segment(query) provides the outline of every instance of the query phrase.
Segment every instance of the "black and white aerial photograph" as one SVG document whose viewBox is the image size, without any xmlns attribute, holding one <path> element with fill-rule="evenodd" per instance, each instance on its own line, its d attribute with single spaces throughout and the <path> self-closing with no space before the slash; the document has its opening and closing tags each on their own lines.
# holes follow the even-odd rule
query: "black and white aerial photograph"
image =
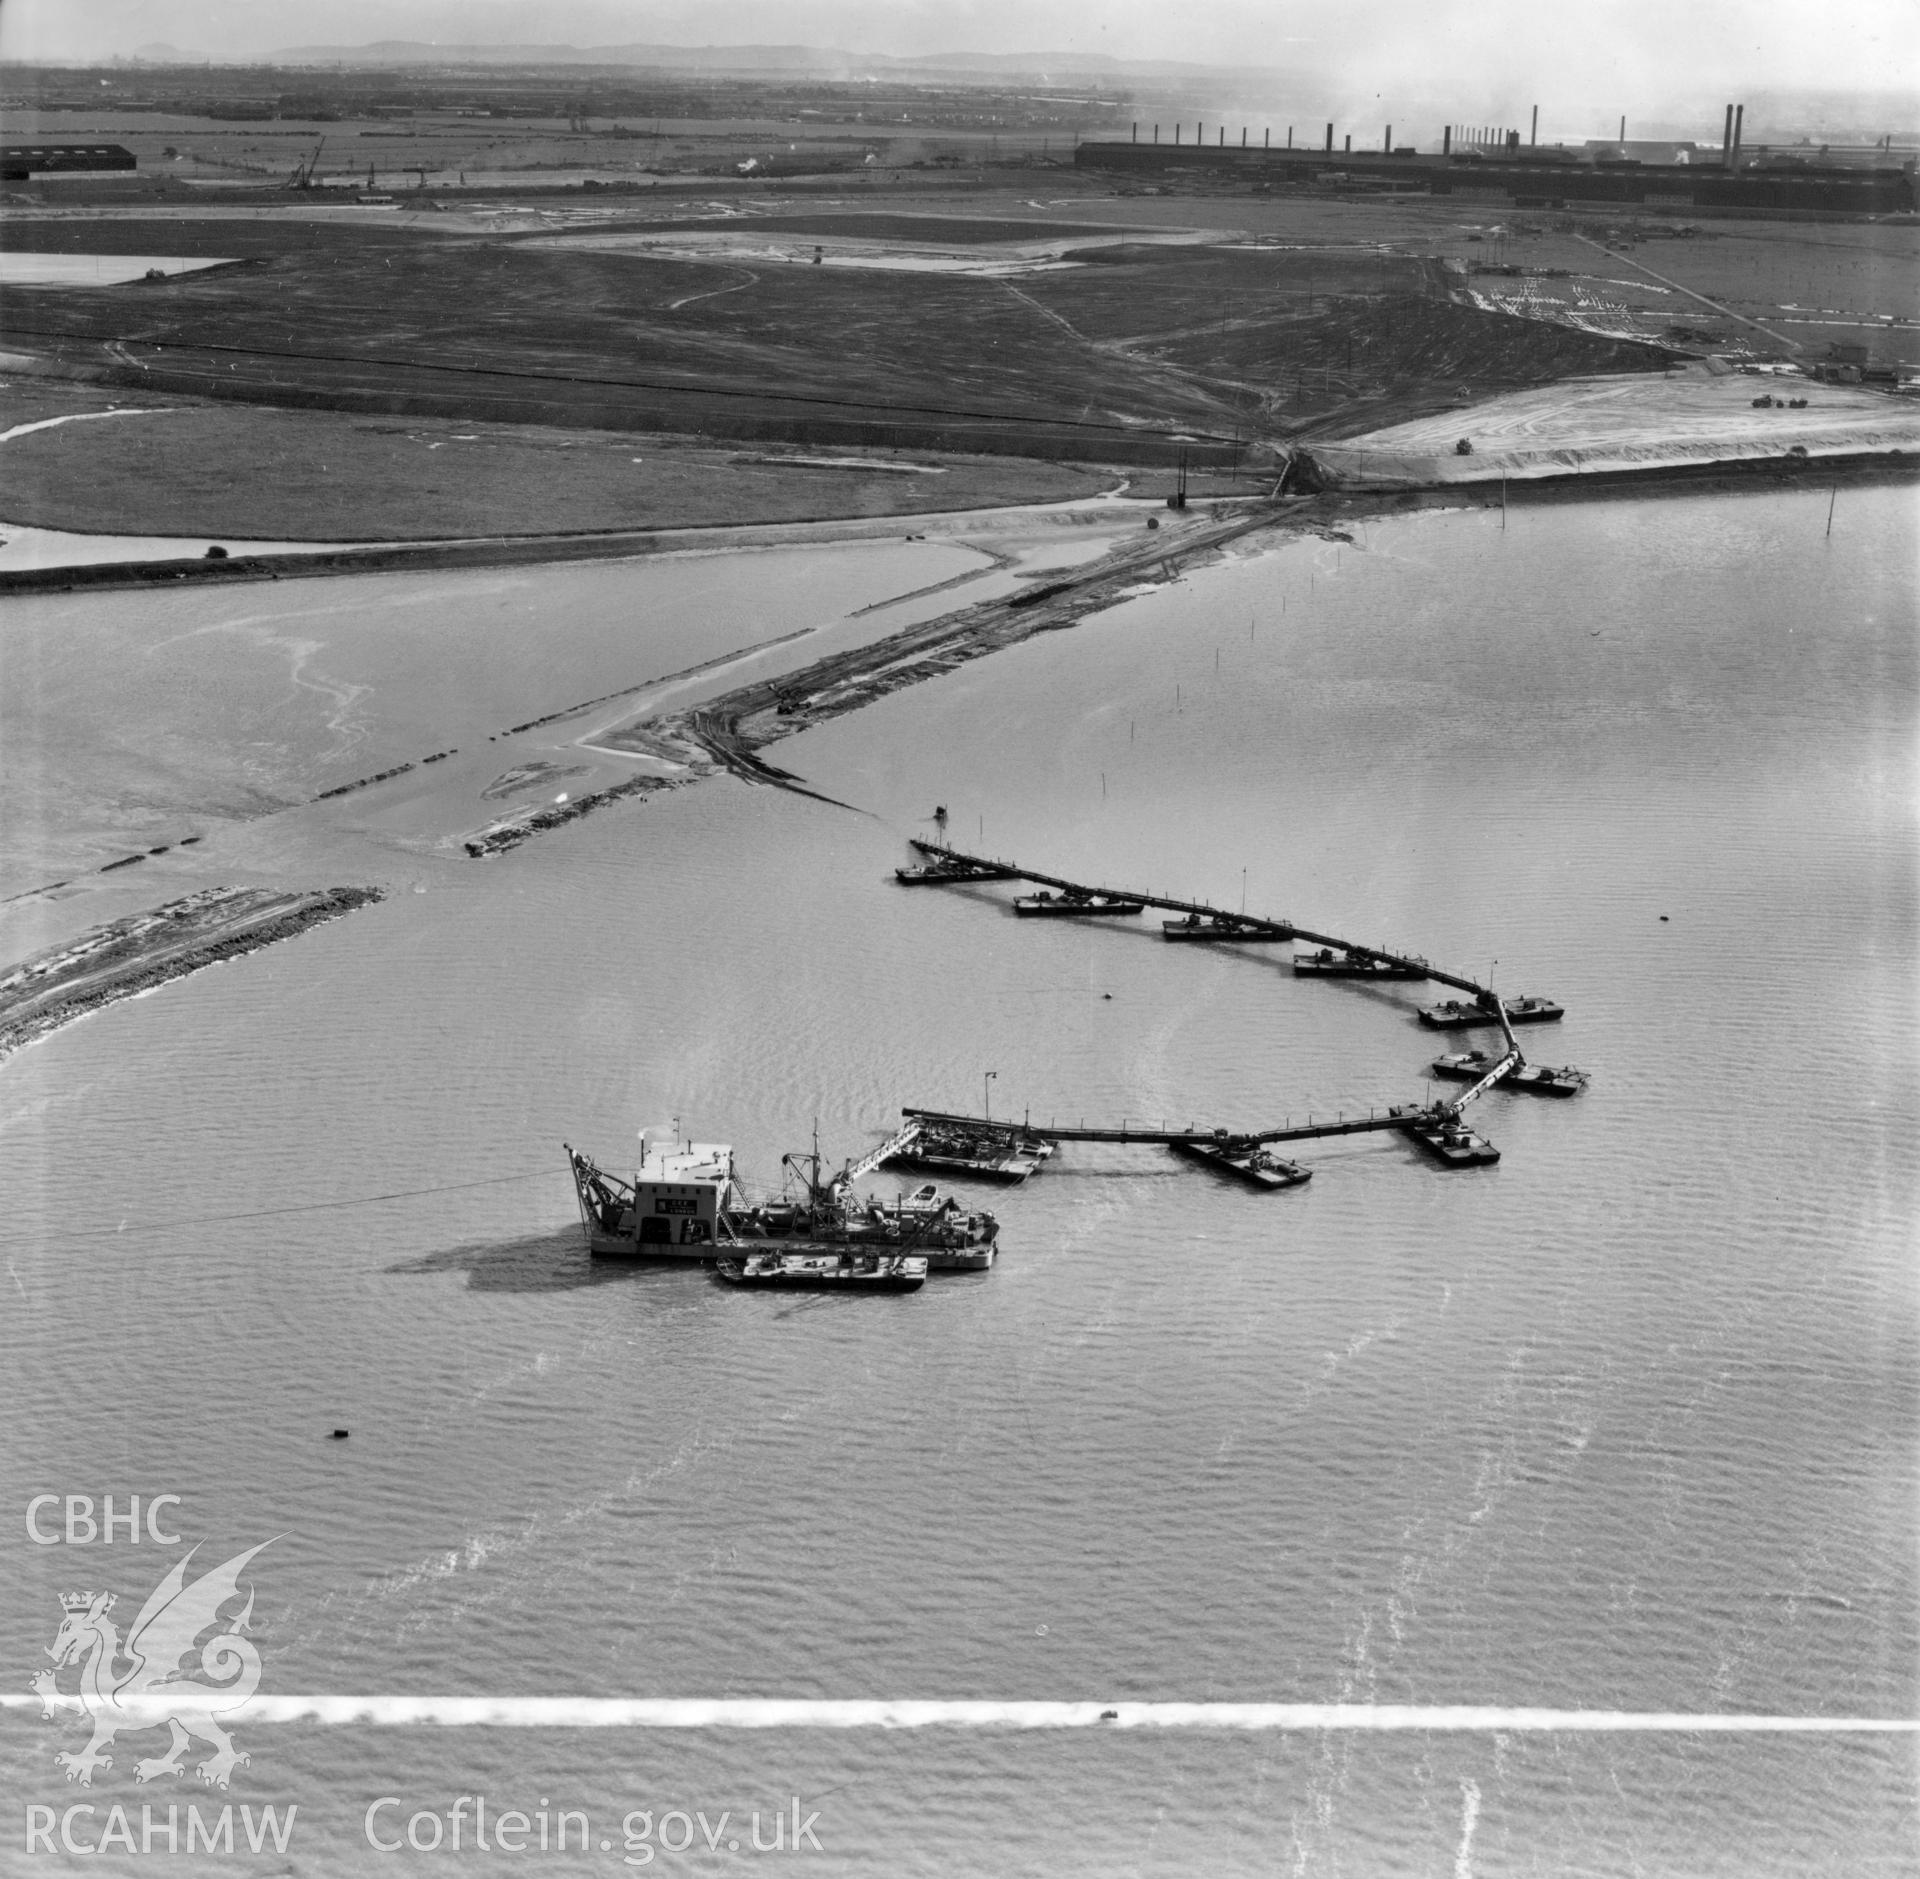
<svg viewBox="0 0 1920 1879">
<path fill-rule="evenodd" d="M 976 1879 L 1920 1879 L 1920 26 L 1907 0 L 1320 0 L 5 0 L 0 33 L 0 1874 Z"/>
</svg>

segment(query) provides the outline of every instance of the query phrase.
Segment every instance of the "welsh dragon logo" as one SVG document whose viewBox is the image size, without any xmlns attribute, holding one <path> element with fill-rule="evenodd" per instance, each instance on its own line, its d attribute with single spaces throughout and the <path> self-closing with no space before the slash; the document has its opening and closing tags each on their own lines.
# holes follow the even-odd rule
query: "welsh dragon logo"
<svg viewBox="0 0 1920 1879">
<path fill-rule="evenodd" d="M 145 1602 L 122 1643 L 109 1615 L 117 1600 L 111 1593 L 69 1592 L 60 1598 L 65 1615 L 47 1654 L 56 1668 L 34 1674 L 29 1687 L 42 1699 L 44 1720 L 78 1717 L 91 1721 L 92 1737 L 83 1749 L 55 1754 L 68 1779 L 90 1787 L 95 1769 L 112 1767 L 112 1756 L 102 1753 L 119 1732 L 171 1728 L 171 1747 L 165 1755 L 138 1760 L 133 1773 L 140 1782 L 183 1773 L 182 1759 L 196 1736 L 216 1751 L 196 1768 L 204 1782 L 225 1790 L 235 1767 L 249 1762 L 217 1719 L 243 1706 L 258 1686 L 261 1668 L 258 1650 L 243 1634 L 252 1616 L 253 1594 L 249 1587 L 245 1607 L 199 1649 L 196 1665 L 212 1682 L 194 1681 L 187 1662 L 202 1635 L 219 1622 L 221 1608 L 239 1595 L 239 1575 L 268 1540 L 187 1583 L 184 1574 L 197 1546 L 178 1560 Z M 79 1691 L 70 1695 L 57 1687 L 58 1672 L 78 1663 Z"/>
</svg>

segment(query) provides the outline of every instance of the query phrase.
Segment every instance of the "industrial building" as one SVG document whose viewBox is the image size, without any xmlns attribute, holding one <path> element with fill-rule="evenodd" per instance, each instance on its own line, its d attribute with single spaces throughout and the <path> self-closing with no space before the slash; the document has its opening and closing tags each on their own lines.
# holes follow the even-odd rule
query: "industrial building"
<svg viewBox="0 0 1920 1879">
<path fill-rule="evenodd" d="M 0 180 L 25 180 L 35 174 L 126 171 L 138 168 L 134 154 L 121 145 L 101 143 L 0 144 Z"/>
<path fill-rule="evenodd" d="M 1391 125 L 1376 148 L 1355 149 L 1350 135 L 1335 149 L 1335 125 L 1328 123 L 1317 146 L 1274 147 L 1270 133 L 1216 124 L 1134 126 L 1127 140 L 1082 141 L 1075 150 L 1075 165 L 1159 182 L 1182 179 L 1220 183 L 1339 186 L 1355 190 L 1491 198 L 1535 208 L 1595 206 L 1685 210 L 1709 214 L 1822 214 L 1868 216 L 1914 212 L 1916 202 L 1914 164 L 1840 165 L 1793 153 L 1742 149 L 1737 108 L 1729 106 L 1727 138 L 1721 150 L 1696 147 L 1680 162 L 1655 162 L 1521 142 L 1519 131 L 1448 127 L 1438 155 L 1392 144 Z"/>
</svg>

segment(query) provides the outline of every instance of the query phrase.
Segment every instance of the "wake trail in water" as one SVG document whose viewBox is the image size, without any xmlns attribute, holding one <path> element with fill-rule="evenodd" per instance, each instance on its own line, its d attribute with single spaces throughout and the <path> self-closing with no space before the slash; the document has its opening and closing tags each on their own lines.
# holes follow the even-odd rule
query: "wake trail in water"
<svg viewBox="0 0 1920 1879">
<path fill-rule="evenodd" d="M 1920 1719 L 1411 1705 L 1134 1702 L 1103 1707 L 1098 1701 L 999 1701 L 406 1696 L 384 1695 L 256 1695 L 227 1719 L 236 1722 L 422 1724 L 447 1727 L 590 1728 L 978 1728 L 1032 1730 L 1092 1727 L 1277 1731 L 1821 1734 L 1920 1734 Z M 1477 1817 L 1477 1794 L 1464 1791 L 1463 1852 Z M 40 1702 L 38 1695 L 3 1693 L 0 1708 L 24 1708 Z"/>
<path fill-rule="evenodd" d="M 1461 1838 L 1456 1852 L 1454 1871 L 1455 1879 L 1472 1879 L 1471 1848 L 1479 1814 L 1481 1795 L 1477 1784 L 1469 1778 L 1463 1778 L 1461 1783 L 1462 1801 L 1462 1823 Z"/>
</svg>

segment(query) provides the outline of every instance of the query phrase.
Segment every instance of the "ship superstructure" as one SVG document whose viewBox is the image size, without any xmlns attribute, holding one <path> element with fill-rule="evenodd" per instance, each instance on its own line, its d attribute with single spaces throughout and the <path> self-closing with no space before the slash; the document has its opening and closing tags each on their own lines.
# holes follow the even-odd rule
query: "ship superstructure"
<svg viewBox="0 0 1920 1879">
<path fill-rule="evenodd" d="M 568 1148 L 582 1220 L 591 1253 L 598 1255 L 630 1255 L 711 1259 L 723 1237 L 730 1237 L 728 1217 L 745 1203 L 736 1185 L 730 1144 L 656 1143 L 642 1135 L 640 1167 L 629 1181 L 601 1168 L 583 1154 Z"/>
</svg>

